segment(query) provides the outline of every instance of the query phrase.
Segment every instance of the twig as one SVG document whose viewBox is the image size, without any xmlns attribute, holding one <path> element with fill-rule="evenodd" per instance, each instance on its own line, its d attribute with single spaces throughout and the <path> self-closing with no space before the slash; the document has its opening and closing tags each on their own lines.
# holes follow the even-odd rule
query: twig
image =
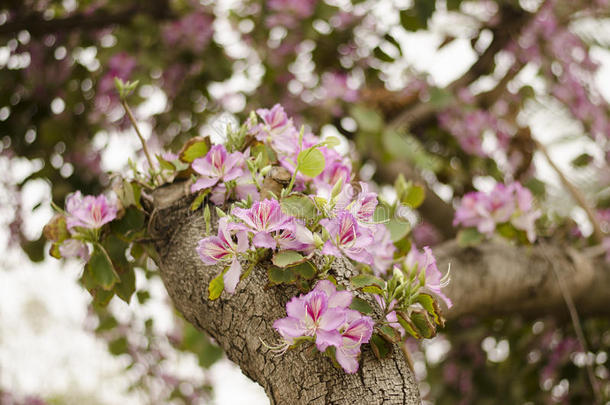
<svg viewBox="0 0 610 405">
<path fill-rule="evenodd" d="M 560 291 L 568 309 L 570 316 L 576 335 L 585 354 L 589 354 L 589 351 L 584 334 L 578 313 L 568 289 L 563 279 L 559 274 L 555 266 L 555 262 L 551 260 L 547 254 L 547 248 L 545 242 L 541 243 L 542 252 L 550 266 L 557 280 Z M 587 360 L 585 363 L 585 367 L 587 371 L 587 375 L 592 388 L 593 394 L 595 400 L 594 405 L 601 405 L 601 399 L 600 388 L 592 367 Z"/>
<path fill-rule="evenodd" d="M 596 242 L 600 243 L 604 237 L 604 233 L 600 227 L 599 222 L 595 213 L 582 194 L 579 189 L 572 184 L 563 172 L 553 161 L 550 156 L 546 147 L 537 140 L 533 139 L 537 148 L 545 157 L 550 166 L 552 167 L 559 177 L 562 183 L 577 203 L 584 209 L 593 228 L 593 236 Z"/>
<path fill-rule="evenodd" d="M 152 158 L 149 151 L 145 140 L 140 130 L 133 114 L 126 101 L 123 99 L 121 102 L 136 133 L 140 141 L 152 174 L 152 171 L 154 171 L 154 167 Z M 161 177 L 162 181 L 166 181 L 162 173 L 157 174 Z"/>
</svg>

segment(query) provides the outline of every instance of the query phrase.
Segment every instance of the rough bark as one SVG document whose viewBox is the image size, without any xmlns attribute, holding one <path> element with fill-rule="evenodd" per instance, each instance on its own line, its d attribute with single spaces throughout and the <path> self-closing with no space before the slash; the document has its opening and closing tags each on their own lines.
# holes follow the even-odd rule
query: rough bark
<svg viewBox="0 0 610 405">
<path fill-rule="evenodd" d="M 357 374 L 349 375 L 333 366 L 330 360 L 317 351 L 303 345 L 278 356 L 263 345 L 261 339 L 268 344 L 278 343 L 279 336 L 272 328 L 273 321 L 285 316 L 285 303 L 299 291 L 290 286 L 267 287 L 267 275 L 265 262 L 256 266 L 248 278 L 240 283 L 235 294 L 229 297 L 225 292 L 217 301 L 207 300 L 207 288 L 211 279 L 222 270 L 217 266 L 204 266 L 194 249 L 204 234 L 205 226 L 201 210 L 192 212 L 189 207 L 191 199 L 185 198 L 182 186 L 176 185 L 157 190 L 154 195 L 155 207 L 150 220 L 150 231 L 157 240 L 156 245 L 162 279 L 175 305 L 188 321 L 214 338 L 225 351 L 228 357 L 240 367 L 244 374 L 263 386 L 272 404 L 420 404 L 419 393 L 412 373 L 400 350 L 396 348 L 391 356 L 381 361 L 375 358 L 368 345 L 364 345 L 360 368 Z M 337 260 L 332 269 L 339 282 L 344 281 L 354 271 L 348 262 Z"/>
<path fill-rule="evenodd" d="M 446 290 L 447 295 L 453 300 L 454 307 L 445 314 L 447 318 L 454 319 L 464 315 L 498 315 L 519 313 L 531 317 L 550 314 L 562 318 L 568 318 L 568 310 L 558 280 L 560 276 L 565 286 L 564 291 L 570 294 L 580 315 L 602 316 L 610 314 L 610 266 L 601 258 L 591 260 L 581 253 L 571 248 L 544 244 L 532 246 L 515 246 L 503 241 L 490 241 L 474 247 L 466 248 L 461 247 L 454 241 L 449 241 L 433 249 L 440 269 L 446 269 L 450 262 L 452 270 L 452 279 Z"/>
</svg>

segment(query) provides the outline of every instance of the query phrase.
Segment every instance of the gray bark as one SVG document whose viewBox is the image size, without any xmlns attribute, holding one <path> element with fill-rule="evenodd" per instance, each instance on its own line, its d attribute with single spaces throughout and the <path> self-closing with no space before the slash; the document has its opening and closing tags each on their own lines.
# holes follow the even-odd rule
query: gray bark
<svg viewBox="0 0 610 405">
<path fill-rule="evenodd" d="M 533 246 L 516 246 L 501 240 L 482 243 L 476 247 L 462 248 L 454 241 L 446 242 L 433 249 L 441 270 L 446 269 L 451 262 L 452 274 L 451 282 L 445 291 L 455 304 L 452 309 L 446 312 L 446 318 L 453 319 L 465 315 L 498 315 L 518 313 L 530 317 L 552 314 L 560 319 L 569 317 L 565 299 L 558 283 L 558 276 L 562 279 L 565 286 L 564 291 L 571 296 L 580 315 L 610 315 L 610 267 L 603 257 L 592 259 L 569 247 L 541 244 Z"/>
<path fill-rule="evenodd" d="M 416 381 L 401 351 L 396 347 L 389 357 L 380 361 L 375 358 L 369 346 L 364 344 L 359 371 L 354 376 L 334 367 L 330 360 L 313 348 L 302 345 L 277 356 L 261 343 L 273 344 L 279 342 L 279 335 L 271 328 L 274 321 L 285 316 L 285 303 L 299 292 L 292 286 L 267 287 L 267 273 L 264 262 L 256 266 L 248 278 L 240 282 L 234 296 L 223 293 L 220 299 L 213 301 L 207 300 L 207 290 L 210 280 L 220 272 L 220 266 L 205 266 L 198 257 L 195 248 L 199 240 L 204 236 L 205 226 L 201 210 L 193 212 L 189 208 L 192 198 L 184 197 L 185 193 L 180 184 L 159 189 L 154 193 L 155 206 L 150 221 L 150 231 L 156 242 L 161 276 L 175 306 L 188 321 L 214 338 L 225 351 L 228 358 L 238 365 L 243 373 L 262 386 L 273 404 L 420 404 L 420 399 Z M 344 282 L 354 270 L 349 262 L 336 260 L 332 270 L 339 282 Z"/>
</svg>

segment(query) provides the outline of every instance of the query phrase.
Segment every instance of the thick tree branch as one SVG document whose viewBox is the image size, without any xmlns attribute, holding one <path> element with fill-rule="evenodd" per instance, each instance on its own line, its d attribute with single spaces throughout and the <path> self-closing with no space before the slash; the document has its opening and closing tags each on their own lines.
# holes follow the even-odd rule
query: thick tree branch
<svg viewBox="0 0 610 405">
<path fill-rule="evenodd" d="M 204 235 L 205 226 L 201 210 L 194 212 L 190 210 L 190 198 L 186 197 L 183 186 L 178 184 L 156 190 L 154 195 L 155 207 L 151 217 L 151 231 L 158 240 L 156 247 L 159 254 L 161 276 L 174 304 L 187 320 L 216 339 L 229 358 L 237 364 L 246 375 L 263 386 L 273 404 L 411 404 L 415 405 L 420 403 L 417 385 L 404 357 L 397 346 L 389 357 L 381 361 L 376 359 L 367 344 L 363 348 L 360 370 L 356 375 L 350 375 L 337 368 L 316 350 L 303 346 L 291 350 L 280 356 L 273 353 L 261 343 L 261 339 L 268 344 L 278 343 L 279 336 L 272 328 L 273 321 L 285 316 L 285 302 L 298 293 L 297 288 L 284 286 L 268 288 L 265 264 L 257 265 L 247 279 L 241 282 L 233 296 L 223 295 L 215 301 L 207 300 L 207 288 L 211 279 L 222 270 L 219 266 L 204 266 L 195 250 L 197 243 Z M 332 271 L 339 282 L 344 282 L 354 270 L 347 261 L 335 260 Z"/>
<path fill-rule="evenodd" d="M 581 315 L 610 315 L 610 267 L 602 258 L 592 259 L 577 251 L 567 247 L 551 245 L 515 246 L 502 240 L 486 242 L 476 247 L 462 248 L 454 241 L 447 242 L 433 249 L 441 269 L 446 268 L 451 262 L 452 280 L 446 291 L 448 296 L 453 300 L 454 306 L 447 314 L 447 318 L 454 319 L 464 315 L 474 315 L 487 316 L 519 313 L 531 317 L 551 314 L 563 318 L 569 318 L 568 309 L 553 270 L 553 264 L 557 274 L 563 281 Z"/>
<path fill-rule="evenodd" d="M 17 14 L 7 22 L 0 26 L 0 36 L 7 35 L 12 35 L 26 29 L 32 37 L 37 37 L 48 34 L 76 30 L 95 30 L 104 28 L 114 25 L 122 25 L 130 23 L 134 18 L 140 15 L 147 15 L 159 20 L 170 18 L 171 16 L 168 0 L 152 0 L 144 2 L 140 1 L 127 7 L 120 11 L 111 12 L 101 9 L 93 13 L 87 13 L 83 12 L 60 18 L 45 19 L 41 13 Z"/>
</svg>

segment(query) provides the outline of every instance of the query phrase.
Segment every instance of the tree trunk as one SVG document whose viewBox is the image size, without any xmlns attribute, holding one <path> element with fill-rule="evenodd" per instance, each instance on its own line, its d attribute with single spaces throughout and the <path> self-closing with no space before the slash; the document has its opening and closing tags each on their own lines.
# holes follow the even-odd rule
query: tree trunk
<svg viewBox="0 0 610 405">
<path fill-rule="evenodd" d="M 364 345 L 358 374 L 349 375 L 337 368 L 314 347 L 302 345 L 280 356 L 266 348 L 261 341 L 271 345 L 279 342 L 279 334 L 271 327 L 275 320 L 286 316 L 285 303 L 299 292 L 291 286 L 268 287 L 266 262 L 256 266 L 248 278 L 240 283 L 234 295 L 223 294 L 216 302 L 207 299 L 208 284 L 221 270 L 221 266 L 204 266 L 195 250 L 198 241 L 204 237 L 205 225 L 201 211 L 190 211 L 191 198 L 186 197 L 182 185 L 172 185 L 154 191 L 154 207 L 150 221 L 150 231 L 156 241 L 161 277 L 176 307 L 188 321 L 214 338 L 226 353 L 228 358 L 237 364 L 244 374 L 262 385 L 273 404 L 420 404 L 419 392 L 413 374 L 400 349 L 395 346 L 392 355 L 380 361 L 376 359 L 368 345 Z M 348 261 L 336 260 L 331 271 L 339 282 L 345 282 L 354 270 Z"/>
</svg>

